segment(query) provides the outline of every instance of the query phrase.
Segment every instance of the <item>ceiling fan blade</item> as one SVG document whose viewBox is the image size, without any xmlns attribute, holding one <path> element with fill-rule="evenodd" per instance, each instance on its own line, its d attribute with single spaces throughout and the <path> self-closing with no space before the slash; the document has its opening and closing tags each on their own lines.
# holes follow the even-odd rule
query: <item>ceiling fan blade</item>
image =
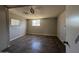
<svg viewBox="0 0 79 59">
<path fill-rule="evenodd" d="M 34 10 L 31 6 L 30 12 L 33 14 L 36 12 Z"/>
</svg>

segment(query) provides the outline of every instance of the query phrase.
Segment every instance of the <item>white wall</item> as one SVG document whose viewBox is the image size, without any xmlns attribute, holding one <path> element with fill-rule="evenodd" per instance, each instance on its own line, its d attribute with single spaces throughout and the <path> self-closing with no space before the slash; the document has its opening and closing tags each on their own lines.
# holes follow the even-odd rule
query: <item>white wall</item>
<svg viewBox="0 0 79 59">
<path fill-rule="evenodd" d="M 15 19 L 20 20 L 20 25 L 16 26 L 11 26 L 10 24 L 9 28 L 10 36 L 10 41 L 11 41 L 15 39 L 25 35 L 27 30 L 26 29 L 27 27 L 26 20 L 21 17 L 17 15 L 13 14 L 10 13 L 9 16 L 10 21 L 12 20 L 10 19 Z"/>
<path fill-rule="evenodd" d="M 9 36 L 9 32 L 8 29 L 9 31 L 8 24 L 8 13 L 6 12 L 8 12 L 7 8 L 6 8 L 2 6 L 0 6 L 0 53 L 2 49 L 3 50 L 8 47 Z"/>
<path fill-rule="evenodd" d="M 79 41 L 76 45 L 75 42 L 75 41 L 77 37 L 79 34 L 79 6 L 75 5 L 76 6 L 66 6 L 66 39 L 69 43 L 70 44 L 70 48 L 66 46 L 66 52 L 70 52 L 75 53 L 73 52 L 78 53 L 79 53 Z M 78 39 L 79 39 L 79 38 L 78 37 Z"/>
<path fill-rule="evenodd" d="M 63 12 L 59 15 L 59 16 L 57 20 L 57 35 L 58 37 L 62 42 L 66 40 L 66 29 L 65 31 L 66 23 L 66 15 L 65 11 Z"/>
<path fill-rule="evenodd" d="M 30 34 L 34 34 L 45 35 L 53 36 L 57 36 L 57 19 L 55 18 L 43 18 L 45 19 L 40 19 L 40 26 L 32 26 L 32 20 L 28 20 L 28 27 L 27 25 L 28 29 L 28 33 Z"/>
</svg>

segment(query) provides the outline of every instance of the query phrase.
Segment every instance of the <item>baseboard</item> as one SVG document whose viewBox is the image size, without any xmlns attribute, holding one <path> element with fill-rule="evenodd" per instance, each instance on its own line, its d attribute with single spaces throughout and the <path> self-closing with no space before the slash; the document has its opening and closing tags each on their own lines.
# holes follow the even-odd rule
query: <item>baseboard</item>
<svg viewBox="0 0 79 59">
<path fill-rule="evenodd" d="M 12 41 L 25 35 L 21 35 L 10 39 L 10 41 Z"/>
<path fill-rule="evenodd" d="M 58 36 L 56 35 L 50 34 L 46 34 L 38 33 L 27 33 L 29 34 L 40 35 L 51 36 Z"/>
<path fill-rule="evenodd" d="M 58 36 L 56 35 L 50 34 L 46 34 L 38 33 L 27 33 L 29 34 L 40 35 L 51 36 Z M 25 35 L 21 35 L 14 38 L 11 38 L 10 41 L 12 41 L 20 37 L 24 36 Z"/>
</svg>

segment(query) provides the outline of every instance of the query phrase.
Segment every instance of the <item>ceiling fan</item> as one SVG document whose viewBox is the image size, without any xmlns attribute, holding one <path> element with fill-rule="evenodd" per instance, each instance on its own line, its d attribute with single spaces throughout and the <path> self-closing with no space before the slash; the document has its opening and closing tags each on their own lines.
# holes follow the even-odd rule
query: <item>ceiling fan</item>
<svg viewBox="0 0 79 59">
<path fill-rule="evenodd" d="M 33 7 L 32 6 L 28 6 L 31 8 L 29 8 L 29 12 L 28 11 L 24 11 L 25 14 L 29 14 L 32 13 L 30 14 L 35 14 L 35 11 Z"/>
<path fill-rule="evenodd" d="M 32 6 L 30 9 L 30 11 L 33 15 L 35 12 L 35 11 Z"/>
</svg>

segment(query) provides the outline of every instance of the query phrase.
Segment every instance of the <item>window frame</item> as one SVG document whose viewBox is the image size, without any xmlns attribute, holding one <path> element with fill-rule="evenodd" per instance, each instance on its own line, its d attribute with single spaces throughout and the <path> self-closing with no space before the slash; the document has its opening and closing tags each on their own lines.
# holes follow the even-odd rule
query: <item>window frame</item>
<svg viewBox="0 0 79 59">
<path fill-rule="evenodd" d="M 40 20 L 32 20 L 32 26 L 40 26 Z"/>
<path fill-rule="evenodd" d="M 20 21 L 19 19 L 15 19 L 11 18 L 10 21 L 10 25 L 13 26 L 19 26 L 21 22 Z M 12 24 L 12 20 L 16 21 L 14 22 L 18 22 L 20 23 L 16 23 Z"/>
</svg>

